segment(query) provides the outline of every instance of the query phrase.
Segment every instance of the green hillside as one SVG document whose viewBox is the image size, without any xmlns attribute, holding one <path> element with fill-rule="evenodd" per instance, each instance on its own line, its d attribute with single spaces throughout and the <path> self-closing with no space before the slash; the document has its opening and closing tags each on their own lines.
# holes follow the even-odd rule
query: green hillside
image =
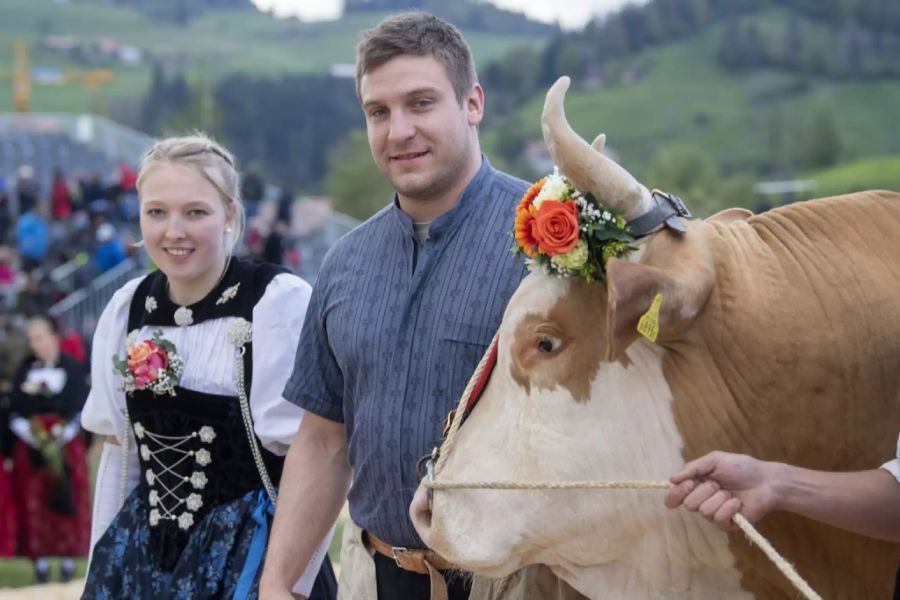
<svg viewBox="0 0 900 600">
<path fill-rule="evenodd" d="M 34 86 L 32 97 L 32 111 L 105 112 L 111 100 L 140 96 L 147 89 L 150 73 L 149 63 L 134 67 L 100 64 L 87 64 L 61 58 L 41 47 L 46 35 L 73 36 L 80 42 L 94 42 L 109 37 L 121 43 L 136 46 L 158 58 L 166 65 L 213 81 L 228 73 L 241 72 L 259 76 L 324 72 L 335 63 L 353 64 L 353 52 L 360 30 L 371 26 L 383 17 L 382 13 L 355 14 L 334 22 L 304 23 L 296 19 L 280 20 L 264 13 L 249 11 L 211 11 L 191 21 L 190 26 L 182 27 L 151 20 L 138 10 L 87 3 L 55 3 L 50 0 L 4 0 L 0 22 L 0 111 L 12 110 L 12 97 L 9 83 L 13 62 L 13 43 L 17 38 L 28 41 L 31 66 L 58 67 L 71 72 L 81 72 L 110 65 L 116 75 L 114 80 L 93 93 L 78 86 Z M 487 62 L 523 44 L 541 44 L 542 40 L 529 35 L 501 35 L 478 32 L 465 32 L 480 62 Z"/>
<path fill-rule="evenodd" d="M 740 179 L 741 203 L 749 205 L 753 202 L 750 189 L 754 180 L 799 177 L 807 169 L 799 158 L 808 155 L 823 138 L 823 127 L 837 135 L 836 162 L 842 163 L 876 155 L 900 154 L 900 79 L 834 80 L 760 69 L 736 74 L 727 70 L 716 60 L 726 25 L 718 23 L 683 41 L 648 49 L 632 57 L 609 62 L 604 71 L 613 82 L 594 89 L 584 89 L 590 81 L 575 80 L 566 100 L 566 113 L 573 127 L 590 142 L 598 132 L 606 132 L 608 146 L 627 168 L 654 186 L 673 183 L 653 181 L 654 176 L 666 171 L 673 157 L 682 169 L 698 168 L 708 171 L 705 176 L 723 180 Z M 514 134 L 528 139 L 540 139 L 540 116 L 544 94 L 538 94 L 514 117 L 524 130 Z M 754 17 L 765 28 L 783 27 L 789 16 L 782 10 L 771 10 Z M 487 132 L 484 138 L 488 155 L 497 154 L 504 145 L 502 126 Z M 858 187 L 872 187 L 878 180 L 864 178 L 891 163 L 876 162 L 869 171 L 859 171 Z M 530 178 L 537 176 L 518 164 L 519 175 Z M 721 206 L 733 204 L 733 199 L 722 199 Z M 717 200 L 708 209 L 717 209 L 721 203 Z M 672 190 L 683 194 L 691 190 Z"/>
</svg>

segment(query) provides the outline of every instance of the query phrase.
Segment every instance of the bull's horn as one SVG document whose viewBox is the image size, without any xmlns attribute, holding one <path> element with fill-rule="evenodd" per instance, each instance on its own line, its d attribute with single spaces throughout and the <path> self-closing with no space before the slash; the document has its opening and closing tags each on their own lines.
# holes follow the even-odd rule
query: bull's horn
<svg viewBox="0 0 900 600">
<path fill-rule="evenodd" d="M 559 78 L 547 92 L 542 117 L 542 128 L 544 140 L 555 163 L 577 189 L 591 192 L 601 204 L 623 212 L 628 221 L 649 211 L 653 205 L 648 190 L 627 171 L 604 155 L 601 151 L 605 142 L 605 137 L 602 133 L 594 142 L 593 147 L 578 135 L 567 122 L 564 111 L 564 96 L 570 84 L 569 76 Z"/>
</svg>

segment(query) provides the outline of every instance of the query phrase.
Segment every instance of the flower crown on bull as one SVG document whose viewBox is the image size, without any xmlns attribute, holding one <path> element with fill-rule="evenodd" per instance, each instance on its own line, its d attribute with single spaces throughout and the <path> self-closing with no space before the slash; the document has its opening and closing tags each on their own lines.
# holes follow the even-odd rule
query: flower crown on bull
<svg viewBox="0 0 900 600">
<path fill-rule="evenodd" d="M 513 253 L 526 256 L 530 268 L 537 266 L 552 274 L 579 277 L 589 282 L 605 280 L 606 262 L 613 257 L 626 258 L 635 248 L 635 240 L 663 227 L 667 227 L 682 233 L 687 230 L 678 217 L 691 217 L 690 213 L 678 197 L 656 190 L 650 192 L 629 173 L 602 153 L 606 137 L 601 134 L 590 145 L 573 131 L 564 116 L 563 101 L 570 82 L 569 77 L 562 77 L 548 90 L 542 116 L 542 127 L 545 143 L 558 168 L 529 188 L 516 209 Z"/>
<path fill-rule="evenodd" d="M 589 281 L 603 280 L 606 261 L 613 256 L 626 256 L 635 248 L 631 245 L 635 239 L 629 232 L 623 215 L 600 204 L 590 193 L 582 194 L 555 168 L 553 173 L 532 185 L 523 197 L 516 210 L 514 235 L 517 245 L 512 249 L 516 255 L 526 255 L 532 264 L 540 265 L 549 272 L 563 276 L 577 275 Z"/>
</svg>

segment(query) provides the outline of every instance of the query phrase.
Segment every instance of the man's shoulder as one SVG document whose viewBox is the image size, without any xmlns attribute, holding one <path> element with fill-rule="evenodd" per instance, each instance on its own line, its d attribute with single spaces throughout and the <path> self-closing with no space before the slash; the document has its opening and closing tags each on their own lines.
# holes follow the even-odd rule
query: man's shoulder
<svg viewBox="0 0 900 600">
<path fill-rule="evenodd" d="M 494 169 L 493 185 L 495 189 L 509 193 L 521 197 L 529 187 L 529 183 L 519 178 L 500 170 Z"/>
<path fill-rule="evenodd" d="M 319 275 L 320 280 L 323 275 L 327 276 L 330 270 L 341 267 L 347 257 L 356 255 L 360 252 L 372 252 L 377 246 L 377 240 L 388 232 L 392 224 L 391 213 L 394 204 L 389 204 L 342 236 L 329 248 L 323 261 Z"/>
</svg>

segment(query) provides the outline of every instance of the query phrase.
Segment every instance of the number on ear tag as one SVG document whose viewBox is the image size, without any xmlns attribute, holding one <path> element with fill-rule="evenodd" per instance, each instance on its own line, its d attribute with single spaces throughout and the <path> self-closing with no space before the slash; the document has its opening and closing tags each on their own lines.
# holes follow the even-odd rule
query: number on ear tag
<svg viewBox="0 0 900 600">
<path fill-rule="evenodd" d="M 657 339 L 659 331 L 659 313 L 662 300 L 661 294 L 657 294 L 654 299 L 650 307 L 641 317 L 637 326 L 637 331 L 650 341 L 655 343 Z"/>
</svg>

